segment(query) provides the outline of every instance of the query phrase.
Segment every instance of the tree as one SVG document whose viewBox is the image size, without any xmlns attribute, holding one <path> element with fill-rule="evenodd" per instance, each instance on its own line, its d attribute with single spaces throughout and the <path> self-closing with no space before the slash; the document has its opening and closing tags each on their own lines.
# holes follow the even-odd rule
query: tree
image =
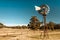
<svg viewBox="0 0 60 40">
<path fill-rule="evenodd" d="M 28 28 L 35 29 L 39 29 L 40 27 L 40 22 L 37 18 L 36 16 L 32 16 L 28 25 L 30 27 Z"/>
<path fill-rule="evenodd" d="M 60 29 L 60 24 L 55 24 L 54 30 L 55 29 Z"/>
<path fill-rule="evenodd" d="M 53 22 L 49 22 L 48 27 L 49 29 L 54 30 L 55 23 Z"/>
<path fill-rule="evenodd" d="M 3 23 L 0 23 L 0 28 L 2 28 L 4 26 Z"/>
</svg>

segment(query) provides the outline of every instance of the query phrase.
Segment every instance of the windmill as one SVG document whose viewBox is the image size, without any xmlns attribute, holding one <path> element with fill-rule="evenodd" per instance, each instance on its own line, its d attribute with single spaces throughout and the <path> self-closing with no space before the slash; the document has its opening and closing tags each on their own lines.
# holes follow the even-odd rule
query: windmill
<svg viewBox="0 0 60 40">
<path fill-rule="evenodd" d="M 43 37 L 44 39 L 47 35 L 48 37 L 48 31 L 47 33 L 48 29 L 46 22 L 46 15 L 49 13 L 50 9 L 48 5 L 46 4 L 43 5 L 39 6 L 35 6 L 35 10 L 39 12 L 38 13 L 42 15 L 44 19 L 44 37 Z"/>
</svg>

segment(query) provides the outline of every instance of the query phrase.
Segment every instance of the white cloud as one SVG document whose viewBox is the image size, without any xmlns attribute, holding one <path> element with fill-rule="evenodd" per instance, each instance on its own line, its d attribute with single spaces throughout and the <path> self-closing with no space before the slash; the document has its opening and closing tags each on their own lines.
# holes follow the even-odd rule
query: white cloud
<svg viewBox="0 0 60 40">
<path fill-rule="evenodd" d="M 5 24 L 3 25 L 10 26 L 24 26 L 22 25 L 27 26 L 27 24 Z"/>
</svg>

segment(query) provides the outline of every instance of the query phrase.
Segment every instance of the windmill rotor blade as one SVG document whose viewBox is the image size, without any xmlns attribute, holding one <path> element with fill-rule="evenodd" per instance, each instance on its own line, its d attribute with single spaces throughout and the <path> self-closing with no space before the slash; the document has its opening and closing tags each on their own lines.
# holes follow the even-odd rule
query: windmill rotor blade
<svg viewBox="0 0 60 40">
<path fill-rule="evenodd" d="M 35 6 L 35 10 L 38 10 L 36 11 L 41 10 L 41 8 L 37 6 Z"/>
</svg>

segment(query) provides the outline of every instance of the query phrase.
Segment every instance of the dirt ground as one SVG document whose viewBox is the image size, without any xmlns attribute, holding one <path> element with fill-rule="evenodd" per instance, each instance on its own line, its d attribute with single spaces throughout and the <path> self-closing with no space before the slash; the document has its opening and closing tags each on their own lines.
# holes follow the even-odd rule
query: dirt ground
<svg viewBox="0 0 60 40">
<path fill-rule="evenodd" d="M 0 31 L 0 40 L 60 40 L 60 31 L 56 30 L 58 31 L 50 31 L 48 32 L 48 36 L 47 37 L 43 39 L 43 31 L 39 30 L 34 31 L 29 29 L 17 29 L 5 28 L 1 28 Z M 41 35 L 42 33 L 42 37 Z"/>
</svg>

